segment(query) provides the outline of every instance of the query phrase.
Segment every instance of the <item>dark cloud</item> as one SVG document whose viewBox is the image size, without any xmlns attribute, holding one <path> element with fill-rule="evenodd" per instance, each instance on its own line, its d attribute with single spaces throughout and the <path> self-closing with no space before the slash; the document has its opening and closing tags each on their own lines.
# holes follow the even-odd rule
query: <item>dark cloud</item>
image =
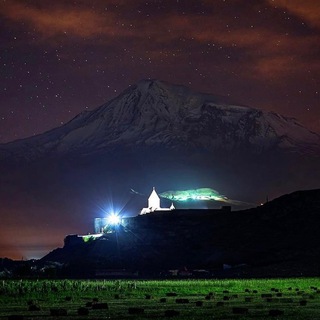
<svg viewBox="0 0 320 320">
<path fill-rule="evenodd" d="M 320 9 L 320 4 L 318 1 L 310 0 L 301 1 L 297 0 L 285 1 L 287 0 L 268 0 L 269 4 L 273 6 L 283 8 L 287 10 L 298 17 L 303 21 L 309 24 L 313 27 L 320 28 L 320 17 L 319 13 Z"/>
</svg>

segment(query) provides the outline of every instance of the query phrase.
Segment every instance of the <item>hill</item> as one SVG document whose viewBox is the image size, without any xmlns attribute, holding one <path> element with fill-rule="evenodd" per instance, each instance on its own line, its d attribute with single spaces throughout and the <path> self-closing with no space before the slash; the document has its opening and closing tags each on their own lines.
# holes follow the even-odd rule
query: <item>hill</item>
<svg viewBox="0 0 320 320">
<path fill-rule="evenodd" d="M 253 209 L 234 212 L 228 212 L 224 210 L 178 210 L 170 212 L 160 212 L 124 219 L 123 223 L 115 232 L 87 242 L 73 236 L 66 237 L 64 248 L 54 250 L 43 258 L 42 262 L 55 261 L 66 264 L 72 274 L 78 274 L 85 273 L 93 275 L 96 270 L 103 269 L 122 269 L 138 271 L 142 274 L 149 275 L 157 275 L 166 270 L 173 269 L 188 270 L 201 269 L 214 270 L 219 275 L 266 276 L 282 276 L 319 275 L 320 247 L 318 228 L 320 220 L 320 189 L 315 190 L 301 191 L 286 195 Z M 244 269 L 232 269 L 228 272 L 222 272 L 222 265 L 237 266 L 241 265 Z"/>
</svg>

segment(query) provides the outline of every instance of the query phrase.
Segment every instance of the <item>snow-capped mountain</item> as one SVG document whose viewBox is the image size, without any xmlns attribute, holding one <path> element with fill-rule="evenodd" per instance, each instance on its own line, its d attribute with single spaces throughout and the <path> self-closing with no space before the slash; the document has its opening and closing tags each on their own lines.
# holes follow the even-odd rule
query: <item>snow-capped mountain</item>
<svg viewBox="0 0 320 320">
<path fill-rule="evenodd" d="M 40 135 L 10 143 L 0 146 L 0 159 L 15 158 L 32 160 L 48 155 L 66 155 L 70 154 L 85 155 L 96 153 L 107 153 L 115 148 L 121 147 L 130 150 L 137 148 L 155 148 L 160 147 L 165 150 L 176 150 L 180 152 L 194 150 L 202 150 L 206 152 L 241 152 L 259 154 L 272 150 L 283 150 L 301 153 L 305 152 L 319 154 L 320 146 L 320 136 L 300 125 L 295 119 L 282 116 L 276 113 L 263 111 L 245 106 L 237 105 L 228 103 L 226 99 L 212 95 L 196 93 L 183 86 L 173 85 L 157 80 L 144 80 L 124 91 L 121 95 L 92 111 L 81 113 L 67 124 Z"/>
</svg>

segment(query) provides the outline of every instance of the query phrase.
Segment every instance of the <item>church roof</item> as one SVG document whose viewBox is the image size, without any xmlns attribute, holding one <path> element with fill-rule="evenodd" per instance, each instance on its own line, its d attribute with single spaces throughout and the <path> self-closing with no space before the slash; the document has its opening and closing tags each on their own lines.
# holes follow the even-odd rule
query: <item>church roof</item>
<svg viewBox="0 0 320 320">
<path fill-rule="evenodd" d="M 156 191 L 155 192 L 155 187 L 153 187 L 153 190 L 150 195 L 148 199 L 148 200 L 155 199 L 160 199 Z"/>
</svg>

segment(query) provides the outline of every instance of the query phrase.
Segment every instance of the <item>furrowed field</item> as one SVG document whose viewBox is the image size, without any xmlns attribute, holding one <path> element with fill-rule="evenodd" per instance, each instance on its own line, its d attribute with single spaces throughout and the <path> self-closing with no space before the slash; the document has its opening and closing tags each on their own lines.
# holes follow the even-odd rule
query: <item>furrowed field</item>
<svg viewBox="0 0 320 320">
<path fill-rule="evenodd" d="M 243 280 L 164 280 L 160 281 L 126 280 L 0 280 L 0 319 L 137 319 L 164 319 L 168 318 L 179 319 L 320 319 L 320 278 L 302 278 L 301 279 Z"/>
</svg>

